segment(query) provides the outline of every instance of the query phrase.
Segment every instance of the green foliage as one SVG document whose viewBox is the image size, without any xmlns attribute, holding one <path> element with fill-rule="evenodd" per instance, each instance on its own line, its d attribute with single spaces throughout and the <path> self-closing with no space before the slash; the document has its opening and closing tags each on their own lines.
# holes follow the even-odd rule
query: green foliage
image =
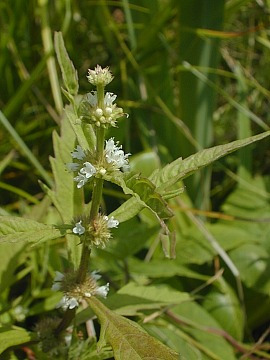
<svg viewBox="0 0 270 360">
<path fill-rule="evenodd" d="M 58 32 L 56 32 L 54 37 L 55 41 L 55 49 L 57 56 L 58 62 L 60 66 L 63 80 L 65 86 L 68 94 L 72 95 L 73 96 L 77 95 L 79 87 L 78 80 L 78 76 L 73 64 L 70 60 L 64 44 L 62 33 Z"/>
<path fill-rule="evenodd" d="M 14 326 L 13 327 L 7 326 L 5 327 L 1 327 L 0 330 L 0 354 L 2 354 L 8 348 L 13 346 L 17 346 L 31 341 L 36 340 L 36 336 L 34 335 L 22 328 Z"/>
<path fill-rule="evenodd" d="M 122 360 L 128 358 L 132 360 L 147 359 L 160 359 L 164 360 L 179 359 L 178 354 L 169 349 L 146 333 L 135 323 L 112 312 L 99 301 L 95 298 L 93 298 L 87 301 L 97 315 L 101 324 L 100 346 L 102 346 L 105 339 L 109 342 L 112 347 L 114 352 L 114 356 L 116 360 Z"/>
</svg>

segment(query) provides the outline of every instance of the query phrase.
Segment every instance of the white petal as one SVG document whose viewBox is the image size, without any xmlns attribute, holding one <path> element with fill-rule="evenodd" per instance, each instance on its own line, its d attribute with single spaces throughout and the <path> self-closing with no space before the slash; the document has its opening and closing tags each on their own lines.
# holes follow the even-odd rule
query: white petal
<svg viewBox="0 0 270 360">
<path fill-rule="evenodd" d="M 113 215 L 112 217 L 108 219 L 107 226 L 109 228 L 117 228 L 119 224 L 119 221 L 115 219 L 114 219 Z"/>
<path fill-rule="evenodd" d="M 74 158 L 75 158 L 79 160 L 83 160 L 85 158 L 85 154 L 82 148 L 80 147 L 82 146 L 77 145 L 76 150 L 75 148 L 74 152 L 71 153 L 73 159 Z"/>
<path fill-rule="evenodd" d="M 88 179 L 83 174 L 79 173 L 78 172 L 78 176 L 74 177 L 74 181 L 78 182 L 77 187 L 77 188 L 81 188 L 82 187 L 87 183 Z"/>
<path fill-rule="evenodd" d="M 78 170 L 80 166 L 78 163 L 67 163 L 66 166 L 68 170 L 69 171 L 73 172 Z"/>
<path fill-rule="evenodd" d="M 85 228 L 81 225 L 82 221 L 80 220 L 79 222 L 75 224 L 75 226 L 72 231 L 73 231 L 74 235 L 75 234 L 81 235 L 84 234 L 85 230 Z"/>
<path fill-rule="evenodd" d="M 79 304 L 77 300 L 75 299 L 77 298 L 69 298 L 67 304 L 68 302 L 68 308 L 71 309 L 75 308 L 75 307 L 79 306 Z"/>
<path fill-rule="evenodd" d="M 92 272 L 91 275 L 93 279 L 94 277 L 94 280 L 98 280 L 102 277 L 101 276 L 98 272 L 98 270 L 96 270 Z"/>
<path fill-rule="evenodd" d="M 87 99 L 90 104 L 92 107 L 96 107 L 98 102 L 97 97 L 97 92 L 95 91 L 91 92 L 93 93 L 88 93 L 87 95 Z"/>
<path fill-rule="evenodd" d="M 109 291 L 109 283 L 107 283 L 107 284 L 98 288 L 97 287 L 96 294 L 101 296 L 103 296 L 101 297 L 106 298 Z"/>
<path fill-rule="evenodd" d="M 96 172 L 96 170 L 94 166 L 89 162 L 85 162 L 84 165 L 85 165 L 80 171 L 81 174 L 84 174 L 87 179 L 88 179 L 93 176 Z"/>
</svg>

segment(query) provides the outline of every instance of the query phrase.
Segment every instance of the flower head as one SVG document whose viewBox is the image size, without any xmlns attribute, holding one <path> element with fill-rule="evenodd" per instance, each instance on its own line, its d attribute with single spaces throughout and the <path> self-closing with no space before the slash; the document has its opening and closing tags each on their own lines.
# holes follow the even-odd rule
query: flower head
<svg viewBox="0 0 270 360">
<path fill-rule="evenodd" d="M 130 153 L 126 154 L 125 155 L 123 149 L 122 151 L 122 146 L 118 146 L 118 141 L 115 145 L 114 138 L 110 138 L 109 140 L 106 140 L 105 152 L 105 156 L 107 163 L 112 164 L 114 168 L 118 169 L 122 169 L 123 171 L 127 171 L 129 168 L 128 159 L 128 155 L 129 157 Z"/>
<path fill-rule="evenodd" d="M 73 231 L 74 235 L 75 234 L 81 235 L 84 234 L 85 230 L 85 227 L 80 224 L 82 224 L 82 220 L 81 220 L 75 224 L 75 226 L 72 231 Z"/>
<path fill-rule="evenodd" d="M 96 86 L 101 85 L 105 86 L 110 83 L 113 79 L 113 77 L 108 67 L 104 68 L 103 68 L 99 65 L 97 65 L 94 70 L 88 69 L 88 73 L 87 78 L 88 80 L 91 84 Z"/>
<path fill-rule="evenodd" d="M 72 158 L 80 160 L 83 160 L 85 157 L 85 153 L 83 149 L 82 150 L 81 146 L 77 145 L 76 149 L 71 153 L 72 157 Z"/>
<path fill-rule="evenodd" d="M 113 216 L 110 218 L 107 217 L 109 216 L 104 216 L 104 218 L 107 222 L 107 226 L 109 229 L 112 228 L 117 228 L 119 224 L 119 221 L 113 218 L 115 217 Z"/>
<path fill-rule="evenodd" d="M 101 277 L 96 270 L 91 273 L 92 274 L 87 274 L 84 281 L 80 283 L 77 282 L 77 272 L 70 272 L 64 275 L 57 271 L 52 288 L 55 292 L 61 290 L 64 294 L 62 298 L 56 307 L 58 308 L 61 307 L 65 310 L 69 309 L 73 309 L 78 306 L 81 300 L 86 297 L 89 298 L 89 297 L 98 295 L 105 298 L 107 296 L 109 289 L 109 283 L 102 286 L 98 286 L 97 282 Z"/>
<path fill-rule="evenodd" d="M 56 308 L 58 308 L 62 307 L 65 312 L 68 309 L 74 309 L 76 307 L 80 305 L 75 297 L 70 297 L 66 295 L 64 295 L 60 301 L 56 306 Z"/>
</svg>

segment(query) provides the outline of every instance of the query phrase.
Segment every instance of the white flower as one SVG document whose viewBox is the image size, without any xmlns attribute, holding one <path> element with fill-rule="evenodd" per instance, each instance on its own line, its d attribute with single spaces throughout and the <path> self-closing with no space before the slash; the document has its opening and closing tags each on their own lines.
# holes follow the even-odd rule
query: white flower
<svg viewBox="0 0 270 360">
<path fill-rule="evenodd" d="M 98 103 L 97 94 L 97 92 L 96 91 L 92 91 L 92 92 L 87 94 L 87 100 L 90 104 L 92 107 L 96 107 Z"/>
<path fill-rule="evenodd" d="M 83 160 L 85 157 L 85 153 L 83 149 L 82 150 L 81 146 L 77 145 L 76 149 L 71 153 L 72 158 L 80 160 Z"/>
<path fill-rule="evenodd" d="M 91 277 L 95 279 L 93 280 L 98 280 L 102 277 L 101 276 L 98 272 L 98 270 L 94 270 L 91 274 Z"/>
<path fill-rule="evenodd" d="M 104 218 L 107 222 L 107 227 L 110 228 L 117 228 L 119 224 L 119 221 L 113 218 L 115 217 L 113 216 L 110 218 L 107 217 L 109 216 L 104 216 Z"/>
<path fill-rule="evenodd" d="M 113 137 L 112 139 L 111 137 L 110 139 L 106 141 L 105 151 L 105 155 L 106 159 L 109 164 L 111 163 L 117 167 L 118 169 L 122 168 L 124 170 L 128 170 L 129 167 L 128 162 L 128 156 L 131 154 L 124 154 L 124 151 L 122 150 L 122 146 L 118 146 L 118 141 L 115 145 Z"/>
<path fill-rule="evenodd" d="M 104 103 L 106 107 L 110 107 L 114 104 L 113 103 L 117 97 L 118 96 L 110 92 L 106 92 L 105 96 L 104 97 Z"/>
<path fill-rule="evenodd" d="M 78 163 L 67 163 L 66 166 L 68 170 L 69 171 L 73 172 L 78 170 L 80 166 Z"/>
<path fill-rule="evenodd" d="M 78 182 L 77 187 L 77 188 L 81 188 L 87 183 L 88 179 L 83 174 L 79 173 L 78 172 L 78 176 L 74 177 L 74 181 Z"/>
<path fill-rule="evenodd" d="M 82 221 L 81 219 L 80 221 L 75 224 L 75 226 L 72 231 L 73 231 L 74 235 L 75 234 L 81 235 L 84 234 L 85 230 L 85 228 L 81 225 Z"/>
<path fill-rule="evenodd" d="M 76 298 L 72 297 L 68 297 L 67 295 L 64 295 L 60 301 L 56 306 L 56 308 L 62 307 L 65 312 L 68 309 L 73 309 L 78 306 L 79 306 L 79 304 Z"/>
<path fill-rule="evenodd" d="M 58 271 L 54 272 L 56 273 L 53 284 L 51 288 L 54 291 L 59 291 L 61 288 L 61 283 L 64 277 L 64 273 L 63 275 L 62 273 Z"/>
<path fill-rule="evenodd" d="M 96 170 L 94 166 L 89 162 L 86 162 L 82 165 L 84 165 L 84 167 L 80 169 L 80 173 L 84 175 L 85 175 L 86 179 L 88 179 L 93 176 L 96 172 Z"/>
<path fill-rule="evenodd" d="M 106 285 L 98 287 L 96 290 L 95 294 L 96 294 L 104 298 L 106 298 L 109 291 L 109 283 L 106 284 Z"/>
</svg>

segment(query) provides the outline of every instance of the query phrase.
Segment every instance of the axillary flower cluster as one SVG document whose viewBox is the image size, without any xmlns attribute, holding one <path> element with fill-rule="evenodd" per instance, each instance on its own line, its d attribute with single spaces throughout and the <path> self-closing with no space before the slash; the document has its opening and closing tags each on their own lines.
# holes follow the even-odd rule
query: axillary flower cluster
<svg viewBox="0 0 270 360">
<path fill-rule="evenodd" d="M 79 109 L 79 115 L 81 109 L 83 115 L 79 117 L 84 121 L 87 121 L 93 125 L 96 133 L 96 148 L 93 150 L 84 149 L 78 144 L 71 154 L 73 161 L 66 164 L 67 170 L 74 173 L 74 181 L 78 190 L 76 191 L 82 191 L 86 184 L 92 182 L 93 188 L 90 214 L 78 216 L 73 220 L 72 233 L 80 238 L 82 246 L 82 255 L 80 264 L 78 270 L 69 272 L 63 274 L 57 271 L 52 288 L 55 291 L 62 291 L 64 295 L 57 307 L 62 307 L 64 310 L 77 308 L 82 300 L 98 295 L 105 298 L 109 290 L 109 282 L 105 285 L 100 286 L 96 283 L 101 277 L 96 271 L 89 273 L 88 268 L 91 249 L 95 247 L 99 247 L 104 248 L 112 236 L 111 229 L 118 227 L 119 221 L 113 217 L 100 213 L 100 205 L 104 180 L 108 180 L 114 173 L 125 172 L 129 170 L 129 162 L 128 158 L 130 154 L 125 154 L 118 142 L 113 137 L 105 141 L 105 130 L 112 126 L 116 126 L 117 119 L 121 116 L 125 115 L 122 108 L 117 107 L 115 103 L 116 97 L 113 93 L 104 91 L 106 85 L 107 85 L 114 79 L 108 68 L 101 68 L 98 64 L 94 70 L 88 70 L 87 80 L 97 88 L 85 96 Z"/>
</svg>

